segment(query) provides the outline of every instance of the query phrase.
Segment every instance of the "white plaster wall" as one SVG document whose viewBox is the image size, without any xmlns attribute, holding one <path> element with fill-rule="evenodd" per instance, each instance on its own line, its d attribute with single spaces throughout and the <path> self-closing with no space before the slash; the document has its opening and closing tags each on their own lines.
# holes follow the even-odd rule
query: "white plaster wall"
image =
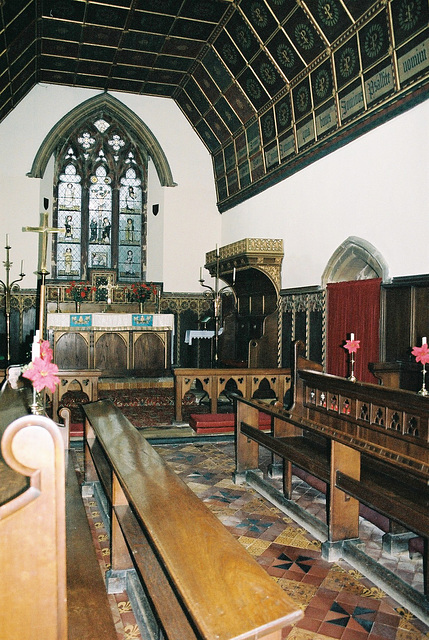
<svg viewBox="0 0 429 640">
<path fill-rule="evenodd" d="M 382 255 L 389 266 L 390 276 L 428 273 L 427 241 L 429 229 L 427 186 L 429 175 L 429 101 L 419 105 L 306 168 L 286 180 L 220 216 L 216 207 L 211 157 L 173 100 L 116 93 L 114 96 L 136 112 L 156 137 L 164 150 L 177 186 L 172 188 L 160 187 L 152 161 L 149 167 L 150 180 L 148 198 L 148 280 L 162 280 L 166 291 L 200 291 L 199 268 L 204 264 L 206 251 L 248 237 L 284 238 L 285 250 L 281 287 L 295 287 L 319 284 L 326 264 L 337 247 L 349 236 L 361 237 L 373 245 Z M 0 125 L 0 247 L 5 233 L 10 235 L 12 268 L 11 277 L 16 278 L 21 258 L 25 260 L 26 277 L 22 287 L 35 287 L 38 244 L 34 234 L 21 232 L 22 226 L 38 225 L 44 197 L 48 197 L 52 205 L 52 163 L 48 166 L 44 180 L 27 178 L 34 158 L 47 133 L 68 111 L 99 92 L 88 90 L 38 84 Z M 152 215 L 152 203 L 161 205 L 158 217 Z"/>
<path fill-rule="evenodd" d="M 168 160 L 177 187 L 161 187 L 152 163 L 149 170 L 151 181 L 148 194 L 148 280 L 162 280 L 166 291 L 200 291 L 198 280 L 200 266 L 204 263 L 205 253 L 211 250 L 220 239 L 221 217 L 217 210 L 211 160 L 208 152 L 173 100 L 115 93 L 114 97 L 123 102 L 143 120 L 158 140 Z M 24 257 L 27 275 L 22 284 L 25 289 L 36 285 L 38 245 L 36 234 L 22 232 L 22 226 L 38 226 L 40 213 L 43 209 L 43 198 L 48 197 L 52 207 L 52 167 L 48 167 L 43 180 L 27 177 L 38 149 L 53 126 L 72 109 L 99 92 L 90 90 L 38 84 L 0 125 L 0 213 L 1 231 L 10 235 L 12 268 L 11 279 L 19 270 L 19 261 Z M 156 217 L 152 215 L 152 206 L 155 202 L 160 204 L 160 213 Z"/>
<path fill-rule="evenodd" d="M 390 277 L 428 273 L 429 201 L 428 195 L 429 175 L 429 99 L 309 166 L 286 180 L 242 204 L 222 214 L 222 245 L 248 237 L 283 238 L 285 254 L 282 272 L 282 288 L 320 285 L 323 272 L 330 258 L 339 245 L 350 236 L 357 236 L 369 242 L 381 253 L 388 265 Z"/>
</svg>

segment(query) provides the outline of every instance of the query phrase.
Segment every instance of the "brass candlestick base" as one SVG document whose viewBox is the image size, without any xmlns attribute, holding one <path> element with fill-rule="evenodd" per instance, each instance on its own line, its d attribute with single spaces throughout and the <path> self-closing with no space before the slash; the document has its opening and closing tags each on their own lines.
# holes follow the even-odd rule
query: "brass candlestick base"
<svg viewBox="0 0 429 640">
<path fill-rule="evenodd" d="M 427 391 L 425 384 L 426 370 L 426 366 L 424 363 L 422 366 L 422 379 L 423 377 L 422 383 L 422 387 L 418 393 L 418 395 L 424 396 L 428 396 L 429 394 L 428 389 Z"/>
<path fill-rule="evenodd" d="M 350 353 L 350 374 L 348 378 L 348 380 L 352 382 L 356 382 L 356 378 L 354 374 L 354 366 L 355 362 L 354 355 L 353 353 Z"/>
</svg>

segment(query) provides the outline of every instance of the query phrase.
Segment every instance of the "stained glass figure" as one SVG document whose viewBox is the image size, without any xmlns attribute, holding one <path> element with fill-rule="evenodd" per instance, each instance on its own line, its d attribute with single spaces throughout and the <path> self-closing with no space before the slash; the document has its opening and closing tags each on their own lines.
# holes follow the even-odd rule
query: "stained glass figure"
<svg viewBox="0 0 429 640">
<path fill-rule="evenodd" d="M 53 277 L 70 280 L 89 277 L 88 269 L 117 269 L 117 279 L 130 282 L 143 279 L 145 275 L 145 266 L 142 262 L 142 247 L 146 240 L 146 206 L 147 152 L 133 146 L 129 136 L 123 128 L 106 116 L 88 119 L 79 124 L 57 153 L 57 202 L 56 225 L 64 230 L 54 241 L 52 272 Z"/>
</svg>

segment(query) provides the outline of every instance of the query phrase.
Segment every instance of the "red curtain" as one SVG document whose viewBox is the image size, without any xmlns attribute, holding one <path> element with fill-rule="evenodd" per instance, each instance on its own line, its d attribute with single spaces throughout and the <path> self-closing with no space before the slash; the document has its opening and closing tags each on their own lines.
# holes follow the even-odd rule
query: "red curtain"
<svg viewBox="0 0 429 640">
<path fill-rule="evenodd" d="M 354 333 L 354 339 L 360 341 L 360 347 L 355 356 L 354 373 L 358 381 L 376 383 L 378 381 L 368 369 L 368 362 L 379 362 L 379 341 L 380 297 L 381 279 L 373 279 L 357 281 L 327 284 L 327 372 L 338 376 L 347 377 L 349 373 L 349 352 L 344 348 L 345 340 L 350 339 L 350 333 Z"/>
</svg>

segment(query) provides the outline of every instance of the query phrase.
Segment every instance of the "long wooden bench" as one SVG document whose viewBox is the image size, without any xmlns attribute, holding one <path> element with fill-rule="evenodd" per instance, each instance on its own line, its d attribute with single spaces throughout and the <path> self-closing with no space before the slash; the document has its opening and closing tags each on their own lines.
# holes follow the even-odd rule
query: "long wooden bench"
<svg viewBox="0 0 429 640">
<path fill-rule="evenodd" d="M 134 568 L 140 579 L 148 596 L 155 616 L 165 637 L 171 640 L 213 640 L 251 639 L 281 640 L 281 629 L 300 619 L 302 614 L 285 593 L 268 575 L 229 532 L 218 519 L 161 458 L 155 450 L 110 401 L 103 400 L 83 407 L 85 415 L 85 450 L 87 482 L 100 482 L 109 506 L 111 522 L 111 552 L 112 570 L 119 572 Z"/>
<path fill-rule="evenodd" d="M 0 432 L 2 453 L 0 457 L 0 622 L 1 636 L 10 640 L 90 640 L 118 640 L 104 581 L 94 547 L 75 469 L 68 450 L 69 411 L 64 409 L 59 413 L 66 423 L 64 428 L 46 417 L 29 415 L 25 395 L 6 386 L 0 398 Z"/>
<path fill-rule="evenodd" d="M 302 468 L 327 483 L 327 510 L 328 538 L 326 549 L 346 540 L 359 538 L 359 503 L 365 504 L 424 538 L 426 553 L 428 548 L 429 526 L 429 400 L 409 392 L 351 381 L 300 367 L 308 363 L 300 358 L 301 345 L 297 345 L 293 375 L 293 402 L 289 409 L 267 406 L 262 403 L 237 397 L 237 440 L 236 479 L 239 483 L 250 470 L 258 469 L 258 446 L 263 446 L 284 460 L 283 473 L 284 497 L 291 499 L 292 464 Z M 273 428 L 271 434 L 263 433 L 257 428 L 259 411 L 264 411 L 273 418 Z M 429 567 L 427 552 L 424 557 L 425 594 L 428 598 Z"/>
<path fill-rule="evenodd" d="M 204 369 L 190 368 L 177 368 L 173 370 L 175 385 L 175 421 L 182 422 L 183 410 L 183 400 L 186 394 L 191 391 L 197 382 L 200 388 L 206 395 L 209 401 L 211 414 L 216 414 L 218 410 L 218 400 L 221 395 L 232 391 L 246 398 L 251 398 L 264 392 L 269 393 L 271 397 L 282 400 L 290 387 L 291 379 L 291 369 L 269 368 L 208 368 Z"/>
</svg>

